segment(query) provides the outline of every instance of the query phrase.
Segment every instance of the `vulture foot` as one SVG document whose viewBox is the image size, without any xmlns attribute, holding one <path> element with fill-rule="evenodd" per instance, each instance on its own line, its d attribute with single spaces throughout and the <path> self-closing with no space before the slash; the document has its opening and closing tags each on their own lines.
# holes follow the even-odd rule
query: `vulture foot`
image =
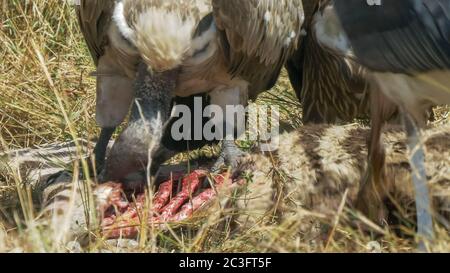
<svg viewBox="0 0 450 273">
<path fill-rule="evenodd" d="M 224 169 L 224 168 L 231 167 L 232 177 L 235 177 L 242 164 L 250 160 L 250 155 L 247 153 L 239 149 L 233 141 L 228 140 L 224 140 L 222 144 L 222 148 L 219 157 L 213 166 L 211 170 L 215 173 L 217 173 Z"/>
</svg>

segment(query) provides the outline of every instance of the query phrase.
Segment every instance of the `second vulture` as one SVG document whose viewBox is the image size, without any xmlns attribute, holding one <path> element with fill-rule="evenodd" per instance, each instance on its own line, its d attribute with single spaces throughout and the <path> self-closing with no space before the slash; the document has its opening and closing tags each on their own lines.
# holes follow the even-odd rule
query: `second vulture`
<svg viewBox="0 0 450 273">
<path fill-rule="evenodd" d="M 433 224 L 431 207 L 424 161 L 425 156 L 420 138 L 420 129 L 426 125 L 426 112 L 431 106 L 450 103 L 450 0 L 411 0 L 385 1 L 380 5 L 369 6 L 365 1 L 355 0 L 334 0 L 334 8 L 328 10 L 324 17 L 327 24 L 341 27 L 340 39 L 334 39 L 334 46 L 344 54 L 352 52 L 360 63 L 370 70 L 370 82 L 375 92 L 381 92 L 390 100 L 398 105 L 403 115 L 409 142 L 408 143 L 411 155 L 410 161 L 416 198 L 418 233 L 419 237 L 429 239 L 433 238 Z M 361 201 L 372 216 L 376 214 L 382 200 L 387 195 L 383 192 L 379 177 L 375 177 L 361 188 Z M 375 146 L 380 146 L 381 122 L 385 117 L 373 116 L 372 125 L 371 154 Z M 370 158 L 374 174 L 380 171 L 372 158 Z M 384 104 L 379 104 L 374 112 L 380 114 Z M 322 39 L 331 38 L 326 34 Z M 421 248 L 425 247 L 422 240 Z"/>
</svg>

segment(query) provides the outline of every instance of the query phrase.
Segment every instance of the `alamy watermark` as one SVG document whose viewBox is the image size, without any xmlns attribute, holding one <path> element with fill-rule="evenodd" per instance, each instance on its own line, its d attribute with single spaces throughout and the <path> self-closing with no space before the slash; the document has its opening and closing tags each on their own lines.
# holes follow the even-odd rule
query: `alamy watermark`
<svg viewBox="0 0 450 273">
<path fill-rule="evenodd" d="M 217 105 L 208 105 L 203 108 L 203 101 L 200 97 L 194 99 L 194 107 L 192 109 L 185 105 L 175 105 L 172 112 L 172 117 L 177 118 L 170 128 L 172 138 L 177 141 L 184 140 L 205 140 L 210 141 L 219 140 L 229 140 L 252 141 L 258 142 L 260 149 L 264 152 L 273 151 L 277 149 L 279 144 L 278 138 L 280 130 L 279 122 L 280 124 L 279 106 L 271 106 L 251 104 L 245 107 L 242 105 L 228 105 L 224 108 Z M 204 118 L 208 120 L 206 123 L 203 122 Z"/>
<path fill-rule="evenodd" d="M 381 6 L 382 4 L 382 0 L 366 0 L 367 4 L 371 6 Z"/>
</svg>

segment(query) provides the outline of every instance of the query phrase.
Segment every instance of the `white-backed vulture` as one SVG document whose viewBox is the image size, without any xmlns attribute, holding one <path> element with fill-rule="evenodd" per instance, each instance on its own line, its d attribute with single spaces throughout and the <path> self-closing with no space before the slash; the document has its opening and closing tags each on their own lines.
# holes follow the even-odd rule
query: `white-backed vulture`
<svg viewBox="0 0 450 273">
<path fill-rule="evenodd" d="M 97 169 L 101 169 L 104 163 L 106 147 L 117 126 L 121 124 L 128 113 L 134 97 L 133 85 L 136 75 L 138 63 L 143 56 L 133 48 L 126 39 L 122 39 L 117 26 L 114 22 L 113 18 L 115 5 L 119 3 L 123 4 L 122 1 L 108 0 L 80 0 L 76 7 L 76 11 L 80 27 L 97 69 L 95 75 L 97 79 L 96 119 L 98 124 L 102 130 L 94 151 Z M 195 10 L 197 21 L 207 13 L 211 11 L 210 5 L 204 0 L 191 1 L 195 4 L 196 10 Z M 133 3 L 138 8 L 143 5 L 146 1 L 133 1 Z M 148 1 L 155 4 L 160 5 L 167 1 Z"/>
<path fill-rule="evenodd" d="M 429 239 L 433 238 L 433 222 L 430 210 L 430 201 L 426 173 L 424 165 L 424 154 L 421 141 L 419 128 L 423 128 L 427 122 L 424 113 L 433 105 L 450 104 L 450 34 L 450 0 L 421 0 L 383 1 L 381 5 L 368 5 L 365 1 L 351 0 L 334 0 L 335 9 L 330 9 L 325 16 L 330 24 L 343 27 L 338 37 L 334 35 L 335 46 L 343 51 L 352 51 L 360 63 L 371 70 L 371 85 L 376 89 L 398 105 L 404 115 L 404 121 L 408 135 L 414 186 L 415 186 L 418 224 L 418 235 L 423 238 Z M 380 200 L 385 194 L 376 191 L 377 186 L 380 182 L 376 179 L 372 179 L 362 187 L 361 195 L 369 212 L 374 215 L 379 208 Z M 380 138 L 380 131 L 372 135 L 372 146 L 379 146 Z M 419 247 L 423 248 L 423 240 Z"/>
<path fill-rule="evenodd" d="M 122 180 L 126 175 L 145 167 L 152 159 L 152 167 L 157 167 L 159 163 L 168 157 L 168 151 L 160 146 L 161 136 L 171 111 L 171 101 L 175 96 L 184 97 L 207 92 L 209 95 L 211 104 L 219 106 L 225 112 L 226 106 L 247 105 L 249 99 L 270 88 L 274 85 L 284 64 L 296 49 L 299 35 L 304 18 L 301 0 L 211 0 L 213 12 L 203 17 L 199 11 L 204 1 L 119 0 L 114 9 L 109 39 L 118 51 L 140 56 L 143 61 L 139 67 L 134 85 L 134 94 L 139 103 L 133 105 L 130 121 L 127 128 L 121 135 L 112 149 L 105 166 L 104 180 Z M 224 135 L 221 155 L 216 166 L 226 163 L 233 165 L 242 154 L 235 144 Z"/>
</svg>

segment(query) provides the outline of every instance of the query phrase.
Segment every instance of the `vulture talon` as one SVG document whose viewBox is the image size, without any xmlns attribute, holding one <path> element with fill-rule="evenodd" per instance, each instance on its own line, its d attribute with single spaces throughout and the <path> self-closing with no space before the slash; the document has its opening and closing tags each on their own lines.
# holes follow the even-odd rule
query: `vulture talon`
<svg viewBox="0 0 450 273">
<path fill-rule="evenodd" d="M 219 157 L 211 169 L 213 173 L 219 173 L 223 170 L 229 167 L 231 168 L 232 174 L 231 176 L 234 177 L 241 164 L 249 159 L 250 155 L 246 152 L 239 149 L 233 141 L 225 140 L 222 144 L 222 150 Z"/>
</svg>

